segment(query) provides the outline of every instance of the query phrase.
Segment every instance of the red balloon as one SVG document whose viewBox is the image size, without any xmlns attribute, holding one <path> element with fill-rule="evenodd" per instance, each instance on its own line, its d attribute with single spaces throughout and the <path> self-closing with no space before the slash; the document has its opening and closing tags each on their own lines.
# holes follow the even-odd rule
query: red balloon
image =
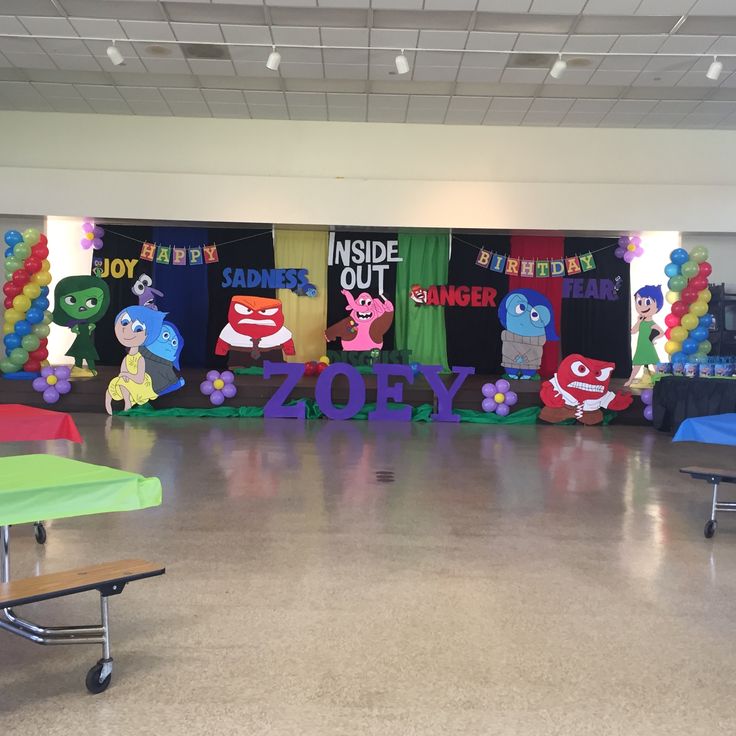
<svg viewBox="0 0 736 736">
<path fill-rule="evenodd" d="M 326 363 L 322 362 L 318 362 L 316 368 L 316 372 L 317 374 L 321 374 L 328 366 Z"/>
<path fill-rule="evenodd" d="M 28 283 L 29 279 L 29 274 L 22 268 L 15 271 L 12 278 L 13 283 L 21 287 Z"/>
<path fill-rule="evenodd" d="M 672 327 L 668 327 L 665 332 L 665 335 L 668 340 L 672 339 L 671 338 Z"/>
<path fill-rule="evenodd" d="M 42 244 L 40 243 L 32 247 L 31 252 L 33 257 L 42 260 L 48 257 L 49 251 L 47 247 L 45 242 Z M 44 239 L 45 241 L 45 236 L 42 236 Z"/>
<path fill-rule="evenodd" d="M 687 287 L 691 287 L 697 291 L 701 291 L 708 288 L 708 279 L 704 276 L 698 275 L 690 280 Z"/>
<path fill-rule="evenodd" d="M 23 365 L 23 370 L 30 372 L 39 372 L 41 369 L 41 365 L 39 360 L 30 359 Z"/>
<path fill-rule="evenodd" d="M 24 263 L 24 268 L 27 273 L 31 275 L 41 270 L 42 266 L 42 262 L 37 258 L 30 256 Z"/>
<path fill-rule="evenodd" d="M 671 313 L 666 316 L 664 321 L 667 326 L 672 328 L 680 325 L 680 318 L 675 315 Z"/>
<path fill-rule="evenodd" d="M 305 365 L 304 375 L 311 376 L 315 375 L 318 371 L 318 365 L 316 361 L 307 361 Z"/>
<path fill-rule="evenodd" d="M 706 261 L 699 264 L 699 274 L 707 279 L 711 275 L 712 271 L 712 265 Z"/>
<path fill-rule="evenodd" d="M 4 305 L 5 309 L 9 309 L 13 308 L 13 297 L 7 296 L 4 300 Z"/>
<path fill-rule="evenodd" d="M 48 359 L 48 349 L 44 346 L 40 346 L 37 350 L 29 352 L 29 359 L 39 361 L 39 362 Z"/>
<path fill-rule="evenodd" d="M 674 303 L 671 309 L 671 313 L 677 317 L 680 318 L 688 312 L 688 306 L 681 300 Z"/>
<path fill-rule="evenodd" d="M 37 245 L 41 245 L 45 247 L 48 243 L 48 240 L 46 235 L 42 233 L 39 236 L 39 240 Z"/>
<path fill-rule="evenodd" d="M 21 293 L 22 293 L 22 287 L 16 284 L 11 281 L 7 281 L 3 286 L 3 291 L 6 296 L 10 297 L 14 297 Z"/>
</svg>

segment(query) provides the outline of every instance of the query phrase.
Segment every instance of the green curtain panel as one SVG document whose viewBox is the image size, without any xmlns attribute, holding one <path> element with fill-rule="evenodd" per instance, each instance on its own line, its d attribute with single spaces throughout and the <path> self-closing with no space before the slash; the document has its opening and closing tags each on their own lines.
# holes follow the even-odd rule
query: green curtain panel
<svg viewBox="0 0 736 736">
<path fill-rule="evenodd" d="M 444 307 L 437 306 L 416 306 L 409 297 L 411 287 L 416 284 L 424 287 L 447 283 L 449 258 L 449 231 L 434 231 L 430 232 L 399 232 L 399 254 L 402 259 L 398 264 L 397 272 L 395 325 L 396 329 L 396 348 L 411 350 L 411 360 L 422 364 L 441 365 L 444 369 L 448 369 Z"/>
</svg>

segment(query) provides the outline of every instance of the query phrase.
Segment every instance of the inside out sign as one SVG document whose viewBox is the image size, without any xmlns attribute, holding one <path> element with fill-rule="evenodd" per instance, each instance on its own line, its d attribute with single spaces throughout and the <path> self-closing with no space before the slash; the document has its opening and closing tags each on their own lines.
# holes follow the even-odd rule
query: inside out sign
<svg viewBox="0 0 736 736">
<path fill-rule="evenodd" d="M 322 412 L 328 419 L 347 420 L 356 415 L 364 406 L 366 399 L 366 388 L 363 376 L 354 366 L 346 363 L 332 363 L 318 377 L 315 389 L 315 401 Z M 402 402 L 404 383 L 412 384 L 416 376 L 410 366 L 401 364 L 375 364 L 371 367 L 376 378 L 376 407 L 368 415 L 369 420 L 411 421 L 411 406 L 397 406 Z M 276 363 L 264 361 L 264 379 L 284 375 L 284 380 L 264 407 L 264 418 L 305 418 L 305 402 L 301 401 L 289 406 L 285 405 L 304 372 L 304 363 Z M 446 385 L 440 377 L 442 367 L 435 365 L 421 365 L 418 371 L 430 386 L 437 400 L 437 411 L 429 416 L 433 421 L 458 422 L 460 417 L 452 412 L 452 400 L 467 377 L 475 372 L 474 367 L 451 367 L 452 380 Z M 339 376 L 344 376 L 348 383 L 348 400 L 346 406 L 336 406 L 332 400 L 332 383 Z"/>
</svg>

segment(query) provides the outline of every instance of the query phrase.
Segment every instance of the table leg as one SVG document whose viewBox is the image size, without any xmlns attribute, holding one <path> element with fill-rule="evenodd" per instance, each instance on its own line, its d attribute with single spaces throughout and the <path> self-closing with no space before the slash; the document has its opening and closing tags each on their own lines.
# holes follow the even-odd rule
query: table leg
<svg viewBox="0 0 736 736">
<path fill-rule="evenodd" d="M 5 525 L 5 526 L 0 527 L 0 582 L 9 582 L 10 578 L 9 557 L 9 526 Z"/>
</svg>

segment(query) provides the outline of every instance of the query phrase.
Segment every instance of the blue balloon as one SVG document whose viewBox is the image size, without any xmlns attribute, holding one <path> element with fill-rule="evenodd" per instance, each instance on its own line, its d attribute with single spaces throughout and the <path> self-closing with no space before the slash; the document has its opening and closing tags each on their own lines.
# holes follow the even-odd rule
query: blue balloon
<svg viewBox="0 0 736 736">
<path fill-rule="evenodd" d="M 664 273 L 670 278 L 677 275 L 680 275 L 681 271 L 680 266 L 674 263 L 668 263 L 664 269 Z"/>
<path fill-rule="evenodd" d="M 691 337 L 688 337 L 683 341 L 682 346 L 683 350 L 688 356 L 698 351 L 698 341 Z M 28 313 L 30 315 L 30 309 Z"/>
<path fill-rule="evenodd" d="M 701 342 L 707 339 L 709 334 L 708 329 L 704 327 L 699 325 L 698 327 L 691 331 L 689 336 L 695 340 Z"/>
<path fill-rule="evenodd" d="M 12 350 L 16 348 L 21 347 L 21 337 L 15 333 L 11 333 L 4 336 L 3 340 L 6 347 L 8 353 Z"/>
<path fill-rule="evenodd" d="M 700 326 L 704 327 L 709 330 L 712 324 L 713 316 L 708 314 L 699 319 Z"/>
<path fill-rule="evenodd" d="M 6 259 L 12 257 L 13 253 L 13 247 L 8 247 L 5 251 L 4 255 Z"/>
<path fill-rule="evenodd" d="M 681 248 L 676 248 L 670 255 L 670 259 L 673 264 L 680 266 L 689 260 L 689 254 L 685 249 Z"/>
<path fill-rule="evenodd" d="M 30 334 L 32 330 L 32 326 L 26 319 L 16 322 L 14 327 L 16 335 L 23 336 Z"/>
<path fill-rule="evenodd" d="M 687 357 L 684 352 L 680 351 L 678 351 L 671 356 L 671 362 L 685 362 Z"/>
<path fill-rule="evenodd" d="M 49 287 L 47 286 L 43 286 L 40 292 L 40 296 L 44 297 L 48 297 L 49 293 Z"/>
<path fill-rule="evenodd" d="M 15 230 L 10 230 L 5 233 L 4 238 L 6 245 L 13 247 L 17 244 L 23 242 L 23 236 L 19 231 Z"/>
<path fill-rule="evenodd" d="M 49 300 L 42 296 L 40 296 L 32 301 L 32 308 L 36 308 L 42 311 L 48 309 L 49 305 Z"/>
<path fill-rule="evenodd" d="M 32 325 L 39 323 L 43 320 L 43 310 L 33 307 L 32 307 L 26 312 L 25 320 Z"/>
</svg>

